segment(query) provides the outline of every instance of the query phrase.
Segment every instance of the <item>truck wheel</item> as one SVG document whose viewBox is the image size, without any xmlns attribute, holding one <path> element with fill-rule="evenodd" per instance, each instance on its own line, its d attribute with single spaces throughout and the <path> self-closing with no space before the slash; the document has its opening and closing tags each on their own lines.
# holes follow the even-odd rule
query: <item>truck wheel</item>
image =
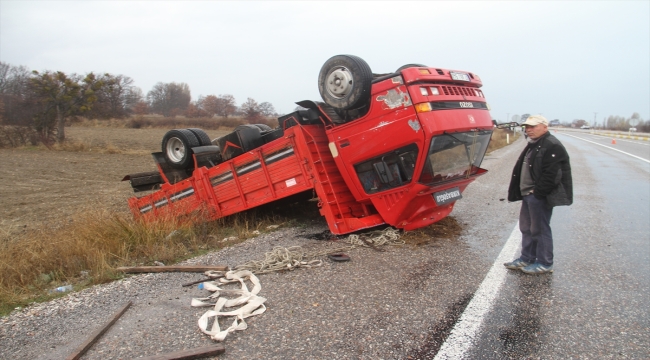
<svg viewBox="0 0 650 360">
<path fill-rule="evenodd" d="M 254 124 L 254 126 L 258 127 L 262 132 L 267 131 L 269 131 L 273 129 L 269 126 L 265 124 Z"/>
<path fill-rule="evenodd" d="M 192 148 L 199 146 L 199 141 L 192 131 L 185 129 L 175 129 L 167 132 L 164 136 L 162 142 L 162 149 L 163 155 L 168 164 L 174 168 L 179 169 L 187 169 L 193 165 Z"/>
<path fill-rule="evenodd" d="M 428 66 L 420 64 L 407 64 L 398 68 L 395 72 L 397 73 L 401 73 L 402 70 L 413 67 L 428 67 Z"/>
<path fill-rule="evenodd" d="M 361 107 L 365 105 L 369 102 L 373 76 L 370 68 L 364 60 L 356 56 L 350 55 L 337 55 L 327 60 L 320 70 L 318 82 L 319 86 L 319 91 L 325 103 L 337 109 L 352 109 Z"/>
<path fill-rule="evenodd" d="M 190 128 L 186 129 L 188 130 L 194 134 L 198 140 L 200 145 L 198 146 L 207 146 L 212 145 L 211 141 L 208 135 L 202 129 L 198 128 Z"/>
</svg>

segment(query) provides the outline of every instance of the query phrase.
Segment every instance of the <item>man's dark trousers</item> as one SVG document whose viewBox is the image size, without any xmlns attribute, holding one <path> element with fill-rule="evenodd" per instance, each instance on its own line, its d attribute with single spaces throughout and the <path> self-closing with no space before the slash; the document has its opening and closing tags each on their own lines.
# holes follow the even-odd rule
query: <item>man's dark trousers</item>
<svg viewBox="0 0 650 360">
<path fill-rule="evenodd" d="M 553 264 L 553 242 L 550 224 L 552 209 L 547 208 L 545 199 L 538 199 L 532 194 L 523 197 L 522 205 L 520 213 L 519 224 L 522 235 L 522 245 L 521 260 L 531 263 L 537 262 L 543 265 L 548 266 Z"/>
</svg>

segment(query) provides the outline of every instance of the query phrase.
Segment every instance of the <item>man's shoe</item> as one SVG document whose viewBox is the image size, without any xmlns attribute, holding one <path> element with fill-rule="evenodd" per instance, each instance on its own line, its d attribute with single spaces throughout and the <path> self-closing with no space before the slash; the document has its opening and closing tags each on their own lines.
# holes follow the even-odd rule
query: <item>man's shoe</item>
<svg viewBox="0 0 650 360">
<path fill-rule="evenodd" d="M 504 266 L 509 269 L 516 270 L 522 269 L 530 265 L 530 263 L 526 262 L 519 258 L 508 263 L 504 263 Z"/>
<path fill-rule="evenodd" d="M 546 266 L 539 263 L 535 263 L 530 265 L 529 265 L 521 269 L 524 273 L 531 274 L 537 274 L 552 273 L 553 271 L 553 265 Z"/>
</svg>

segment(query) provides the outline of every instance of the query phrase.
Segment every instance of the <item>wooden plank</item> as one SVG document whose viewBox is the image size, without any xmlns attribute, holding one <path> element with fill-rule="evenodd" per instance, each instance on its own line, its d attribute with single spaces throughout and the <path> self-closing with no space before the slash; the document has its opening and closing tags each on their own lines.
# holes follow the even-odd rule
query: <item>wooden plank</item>
<svg viewBox="0 0 650 360">
<path fill-rule="evenodd" d="M 225 352 L 225 347 L 221 344 L 216 344 L 210 346 L 179 351 L 171 353 L 164 354 L 151 356 L 147 357 L 137 358 L 139 360 L 183 360 L 198 359 L 203 357 L 219 355 Z"/>
<path fill-rule="evenodd" d="M 223 275 L 219 275 L 221 276 L 216 276 L 210 277 L 203 279 L 187 283 L 183 284 L 182 283 L 182 287 L 186 287 L 201 283 L 209 281 L 212 281 L 219 278 L 223 278 L 225 276 Z"/>
<path fill-rule="evenodd" d="M 168 272 L 194 272 L 217 271 L 228 271 L 230 267 L 226 266 L 141 266 L 137 267 L 119 267 L 115 270 L 120 271 L 127 273 L 145 273 Z"/>
<path fill-rule="evenodd" d="M 133 303 L 130 301 L 122 307 L 119 311 L 115 313 L 109 321 L 103 326 L 98 329 L 67 358 L 65 360 L 76 360 L 80 358 L 115 322 L 122 316 L 131 305 Z"/>
</svg>

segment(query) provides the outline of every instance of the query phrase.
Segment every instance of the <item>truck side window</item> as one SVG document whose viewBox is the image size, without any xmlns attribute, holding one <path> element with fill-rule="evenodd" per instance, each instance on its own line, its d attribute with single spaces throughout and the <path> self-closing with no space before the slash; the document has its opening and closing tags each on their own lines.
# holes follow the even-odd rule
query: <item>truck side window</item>
<svg viewBox="0 0 650 360">
<path fill-rule="evenodd" d="M 355 170 L 366 193 L 374 193 L 397 187 L 409 183 L 413 179 L 413 175 L 418 154 L 418 149 L 415 143 L 407 146 L 388 152 L 355 165 Z"/>
</svg>

